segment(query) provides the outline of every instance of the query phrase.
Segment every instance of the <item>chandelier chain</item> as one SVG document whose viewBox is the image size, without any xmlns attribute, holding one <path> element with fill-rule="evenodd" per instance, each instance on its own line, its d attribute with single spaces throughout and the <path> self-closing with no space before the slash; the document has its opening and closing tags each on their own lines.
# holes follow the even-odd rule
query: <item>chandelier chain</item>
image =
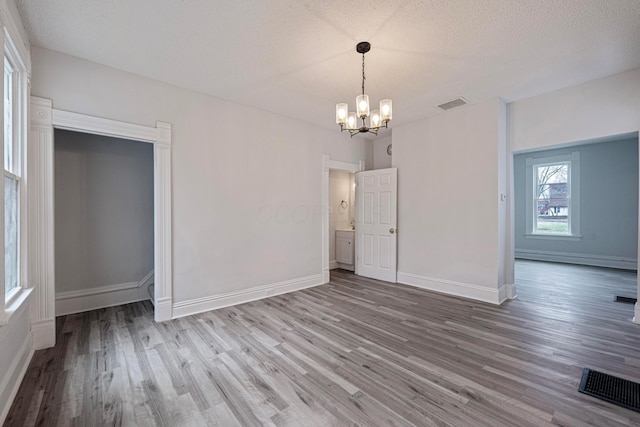
<svg viewBox="0 0 640 427">
<path fill-rule="evenodd" d="M 365 92 L 365 55 L 363 52 L 362 57 L 362 93 L 364 96 Z"/>
</svg>

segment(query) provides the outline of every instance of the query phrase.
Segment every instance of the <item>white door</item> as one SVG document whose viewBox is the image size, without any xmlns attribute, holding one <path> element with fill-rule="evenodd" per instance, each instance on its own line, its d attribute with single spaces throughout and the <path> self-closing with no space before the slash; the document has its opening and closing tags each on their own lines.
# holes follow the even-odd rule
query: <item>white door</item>
<svg viewBox="0 0 640 427">
<path fill-rule="evenodd" d="M 363 276 L 396 283 L 397 219 L 397 168 L 385 169 L 361 172 L 357 172 L 356 199 L 356 252 L 356 274 Z"/>
</svg>

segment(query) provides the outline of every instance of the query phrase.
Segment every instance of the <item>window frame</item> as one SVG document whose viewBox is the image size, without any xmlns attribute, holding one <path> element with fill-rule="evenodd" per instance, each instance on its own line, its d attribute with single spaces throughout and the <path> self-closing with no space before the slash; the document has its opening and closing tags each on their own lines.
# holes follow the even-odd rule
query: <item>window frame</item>
<svg viewBox="0 0 640 427">
<path fill-rule="evenodd" d="M 11 142 L 12 155 L 8 170 L 3 168 L 3 182 L 0 186 L 0 198 L 2 206 L 0 210 L 0 221 L 3 225 L 0 229 L 0 251 L 4 259 L 4 176 L 8 176 L 16 180 L 18 184 L 18 225 L 18 259 L 17 286 L 5 295 L 5 262 L 0 263 L 0 290 L 4 296 L 0 301 L 0 326 L 8 323 L 11 315 L 19 309 L 27 299 L 32 290 L 28 287 L 27 274 L 27 193 L 26 182 L 27 160 L 26 156 L 28 129 L 28 70 L 27 63 L 13 41 L 8 27 L 4 26 L 3 30 L 0 34 L 0 41 L 2 46 L 3 72 L 6 60 L 12 69 L 11 86 L 6 89 L 4 74 L 2 82 L 2 94 L 3 100 L 0 112 L 4 126 L 4 96 L 7 89 L 11 91 L 12 97 L 12 110 L 11 119 L 12 123 Z M 4 130 L 0 147 L 0 156 L 3 160 L 4 168 Z"/>
<path fill-rule="evenodd" d="M 577 150 L 567 155 L 559 155 L 540 158 L 535 158 L 531 157 L 526 159 L 526 228 L 525 237 L 529 238 L 559 240 L 578 240 L 582 238 L 580 231 L 580 154 Z M 543 166 L 557 165 L 560 164 L 568 164 L 568 168 L 567 181 L 569 197 L 568 216 L 568 233 L 550 233 L 538 232 L 536 228 L 537 224 L 537 217 L 538 201 L 537 192 L 538 178 L 536 175 L 538 167 Z"/>
</svg>

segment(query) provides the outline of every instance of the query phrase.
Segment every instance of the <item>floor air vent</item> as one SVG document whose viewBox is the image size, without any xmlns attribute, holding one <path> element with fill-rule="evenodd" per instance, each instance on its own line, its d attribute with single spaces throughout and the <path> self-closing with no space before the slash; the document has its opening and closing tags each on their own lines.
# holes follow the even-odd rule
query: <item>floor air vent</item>
<svg viewBox="0 0 640 427">
<path fill-rule="evenodd" d="M 606 401 L 635 411 L 640 413 L 640 384 L 627 380 L 589 369 L 585 367 L 579 388 L 579 392 L 601 399 Z"/>
<path fill-rule="evenodd" d="M 616 296 L 615 301 L 616 302 L 630 303 L 635 304 L 637 301 L 637 299 L 635 298 L 620 296 Z"/>
</svg>

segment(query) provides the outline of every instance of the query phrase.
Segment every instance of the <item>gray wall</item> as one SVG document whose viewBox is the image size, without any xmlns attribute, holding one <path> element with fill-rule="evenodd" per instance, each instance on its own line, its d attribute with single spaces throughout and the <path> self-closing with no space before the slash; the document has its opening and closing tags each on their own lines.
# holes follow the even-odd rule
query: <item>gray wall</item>
<svg viewBox="0 0 640 427">
<path fill-rule="evenodd" d="M 60 130 L 55 130 L 55 268 L 56 292 L 73 291 L 109 285 L 137 282 L 153 269 L 153 148 L 152 144 Z"/>
<path fill-rule="evenodd" d="M 518 154 L 514 156 L 515 200 L 515 240 L 516 258 L 522 257 L 529 258 L 526 251 L 562 253 L 553 260 L 615 267 L 632 268 L 637 258 L 638 214 L 638 138 L 622 140 L 596 143 L 557 149 Z M 526 189 L 525 185 L 526 159 L 568 154 L 575 151 L 580 151 L 580 232 L 583 237 L 577 241 L 532 239 L 525 238 L 526 222 Z"/>
</svg>

